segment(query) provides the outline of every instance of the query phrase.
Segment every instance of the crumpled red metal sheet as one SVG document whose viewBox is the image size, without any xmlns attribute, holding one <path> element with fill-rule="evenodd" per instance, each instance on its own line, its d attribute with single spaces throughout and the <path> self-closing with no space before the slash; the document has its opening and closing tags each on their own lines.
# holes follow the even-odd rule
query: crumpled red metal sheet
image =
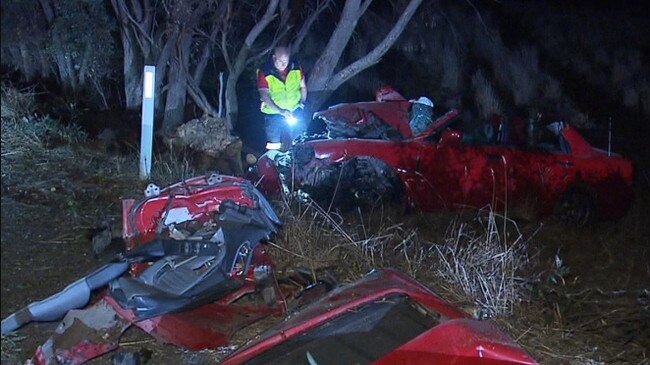
<svg viewBox="0 0 650 365">
<path fill-rule="evenodd" d="M 239 350 L 225 360 L 222 364 L 231 365 L 243 363 L 292 338 L 297 337 L 344 314 L 354 313 L 359 308 L 366 304 L 397 294 L 404 294 L 421 305 L 444 316 L 446 320 L 373 362 L 382 365 L 397 364 L 433 364 L 437 363 L 467 365 L 492 364 L 496 365 L 515 364 L 538 364 L 530 356 L 491 321 L 481 321 L 470 318 L 468 314 L 444 301 L 420 283 L 393 268 L 375 271 L 361 279 L 332 291 L 323 298 L 299 311 L 277 326 L 261 335 L 256 341 Z"/>
</svg>

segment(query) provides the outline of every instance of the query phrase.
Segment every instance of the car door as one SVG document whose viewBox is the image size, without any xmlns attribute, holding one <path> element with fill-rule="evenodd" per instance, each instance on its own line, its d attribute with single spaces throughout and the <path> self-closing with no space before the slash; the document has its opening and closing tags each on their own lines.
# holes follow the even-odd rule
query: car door
<svg viewBox="0 0 650 365">
<path fill-rule="evenodd" d="M 557 136 L 549 136 L 544 142 L 522 149 L 514 149 L 509 152 L 508 164 L 512 171 L 511 176 L 512 189 L 511 196 L 511 205 L 523 206 L 536 215 L 546 215 L 552 212 L 558 199 L 563 192 L 576 181 L 579 171 L 580 160 L 573 154 Z"/>
<path fill-rule="evenodd" d="M 434 141 L 422 143 L 417 166 L 417 174 L 422 178 L 423 182 L 418 188 L 418 199 L 432 208 L 455 208 L 466 206 L 480 208 L 490 204 L 497 204 L 505 194 L 505 167 L 506 161 L 502 147 L 474 145 L 463 141 L 462 132 L 453 129 L 442 132 L 440 138 Z"/>
</svg>

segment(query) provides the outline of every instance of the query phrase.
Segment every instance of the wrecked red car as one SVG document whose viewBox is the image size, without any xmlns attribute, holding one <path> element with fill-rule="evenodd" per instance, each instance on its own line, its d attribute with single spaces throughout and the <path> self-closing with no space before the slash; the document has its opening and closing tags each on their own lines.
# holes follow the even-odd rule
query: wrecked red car
<svg viewBox="0 0 650 365">
<path fill-rule="evenodd" d="M 538 119 L 516 126 L 502 118 L 486 124 L 460 118 L 457 109 L 432 115 L 424 125 L 421 119 L 414 124 L 413 109 L 418 103 L 398 98 L 391 100 L 340 104 L 314 114 L 314 120 L 325 123 L 328 135 L 298 140 L 288 152 L 269 151 L 260 158 L 253 172 L 263 191 L 270 195 L 297 189 L 328 205 L 362 204 L 383 199 L 397 200 L 422 210 L 491 206 L 495 209 L 522 207 L 538 218 L 555 213 L 565 221 L 583 224 L 594 219 L 614 219 L 622 216 L 628 209 L 632 200 L 633 165 L 630 161 L 617 154 L 592 147 L 576 129 L 561 121 L 542 126 Z"/>
<path fill-rule="evenodd" d="M 291 294 L 291 290 L 282 291 L 272 276 L 273 267 L 264 244 L 279 228 L 280 220 L 264 197 L 249 181 L 229 176 L 213 174 L 189 179 L 163 189 L 151 184 L 146 188 L 144 200 L 123 200 L 123 234 L 128 250 L 49 298 L 33 303 L 2 320 L 2 335 L 14 331 L 31 321 L 53 321 L 65 316 L 52 337 L 39 347 L 30 364 L 80 364 L 116 349 L 121 335 L 130 325 L 135 325 L 163 342 L 197 350 L 225 345 L 236 330 L 270 315 L 281 315 L 286 307 L 283 302 Z M 238 304 L 238 299 L 253 293 L 255 297 L 246 304 Z M 96 291 L 108 286 L 91 305 L 86 306 Z"/>
<path fill-rule="evenodd" d="M 525 351 L 516 344 L 490 320 L 478 320 L 470 318 L 466 313 L 448 304 L 412 278 L 392 269 L 374 271 L 354 283 L 334 289 L 321 299 L 304 308 L 261 335 L 258 339 L 235 352 L 223 361 L 223 365 L 246 364 L 371 364 L 451 364 L 465 365 L 488 364 L 538 364 Z"/>
</svg>

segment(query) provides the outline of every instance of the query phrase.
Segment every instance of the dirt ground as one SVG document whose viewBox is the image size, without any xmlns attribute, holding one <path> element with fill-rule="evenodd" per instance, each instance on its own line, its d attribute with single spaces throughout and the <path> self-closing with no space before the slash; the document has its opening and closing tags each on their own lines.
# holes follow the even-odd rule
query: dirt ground
<svg viewBox="0 0 650 365">
<path fill-rule="evenodd" d="M 594 225 L 583 228 L 571 228 L 552 222 L 521 222 L 521 230 L 530 236 L 531 255 L 537 265 L 531 272 L 563 271 L 555 276 L 541 275 L 528 300 L 522 303 L 511 317 L 497 319 L 513 338 L 543 364 L 650 364 L 650 226 L 647 219 L 649 181 L 640 178 L 635 206 L 622 220 Z M 134 178 L 133 172 L 120 174 L 110 169 L 101 173 L 96 170 L 80 168 L 79 156 L 92 159 L 96 165 L 101 166 L 103 156 L 84 153 L 62 158 L 43 159 L 30 168 L 3 154 L 3 164 L 16 164 L 3 167 L 2 186 L 1 272 L 2 290 L 0 314 L 3 318 L 30 303 L 52 295 L 107 260 L 107 256 L 96 258 L 91 252 L 89 231 L 102 220 L 108 220 L 117 232 L 119 228 L 121 196 L 141 196 L 145 183 Z M 121 340 L 121 351 L 138 351 L 150 353 L 149 364 L 216 364 L 226 351 L 219 349 L 194 352 L 158 343 L 137 328 L 131 328 Z M 2 338 L 2 364 L 20 364 L 33 355 L 36 348 L 52 334 L 58 322 L 46 323 L 31 323 L 13 334 Z M 418 215 L 418 222 L 439 222 L 423 229 L 444 229 L 452 215 Z M 275 319 L 270 319 L 256 327 L 238 335 L 234 343 L 241 343 Z M 89 363 L 94 364 L 111 364 L 111 354 Z M 424 282 L 435 289 L 439 283 Z M 109 248 L 109 255 L 120 247 Z"/>
</svg>

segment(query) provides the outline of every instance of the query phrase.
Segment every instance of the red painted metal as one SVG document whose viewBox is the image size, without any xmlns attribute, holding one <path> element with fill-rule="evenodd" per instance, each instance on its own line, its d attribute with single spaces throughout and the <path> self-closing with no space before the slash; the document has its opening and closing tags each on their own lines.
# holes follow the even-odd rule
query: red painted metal
<svg viewBox="0 0 650 365">
<path fill-rule="evenodd" d="M 492 321 L 481 321 L 470 319 L 452 319 L 435 327 L 405 344 L 373 363 L 377 365 L 406 364 L 457 364 L 462 365 L 513 364 L 538 364 L 525 351 L 518 346 Z"/>
<path fill-rule="evenodd" d="M 416 302 L 444 316 L 446 320 L 411 340 L 374 362 L 376 364 L 423 364 L 440 363 L 465 365 L 486 364 L 538 364 L 524 350 L 519 347 L 491 321 L 481 321 L 470 319 L 468 314 L 444 301 L 420 283 L 402 273 L 392 269 L 376 271 L 349 285 L 340 287 L 332 291 L 320 300 L 306 307 L 272 329 L 262 334 L 259 339 L 234 353 L 221 363 L 225 365 L 241 364 L 280 344 L 285 341 L 328 322 L 345 313 L 354 313 L 355 309 L 367 304 L 394 294 L 404 294 Z"/>
<path fill-rule="evenodd" d="M 213 302 L 191 310 L 178 313 L 172 313 L 144 320 L 138 321 L 132 311 L 123 309 L 108 295 L 103 298 L 106 302 L 112 306 L 118 315 L 150 334 L 163 343 L 169 343 L 193 350 L 200 350 L 222 346 L 228 343 L 233 334 L 239 330 L 259 320 L 272 315 L 279 316 L 283 314 L 287 304 L 282 302 L 291 291 L 286 290 L 281 293 L 277 292 L 278 303 L 274 306 L 270 307 L 262 303 L 255 305 L 241 305 L 234 302 L 245 296 L 256 292 L 256 284 L 254 274 L 255 267 L 262 265 L 273 265 L 264 246 L 259 245 L 255 249 L 253 263 L 243 278 L 243 285 L 235 291 Z"/>
<path fill-rule="evenodd" d="M 255 167 L 257 169 L 256 173 L 250 174 L 252 175 L 248 178 L 255 183 L 259 183 L 258 187 L 267 194 L 271 196 L 279 196 L 282 192 L 280 176 L 273 160 L 268 153 L 260 157 Z"/>
<path fill-rule="evenodd" d="M 409 125 L 409 111 L 411 103 L 406 100 L 392 100 L 383 102 L 364 102 L 348 104 L 344 104 L 314 113 L 314 117 L 330 118 L 331 116 L 335 116 L 337 120 L 345 121 L 350 124 L 355 125 L 360 125 L 368 122 L 371 114 L 378 117 L 387 124 L 402 134 L 406 138 L 413 137 Z"/>
<path fill-rule="evenodd" d="M 110 328 L 112 336 L 101 336 L 105 318 L 116 318 L 115 326 L 127 326 L 131 324 L 139 327 L 163 343 L 171 343 L 194 351 L 226 345 L 235 332 L 263 318 L 282 315 L 287 307 L 286 300 L 299 289 L 280 287 L 277 283 L 272 284 L 276 300 L 272 306 L 257 300 L 251 300 L 244 305 L 237 302 L 241 297 L 258 291 L 255 269 L 261 266 L 274 267 L 264 245 L 256 245 L 253 253 L 253 257 L 247 271 L 236 268 L 229 274 L 230 278 L 240 282 L 241 287 L 215 301 L 187 311 L 167 314 L 139 321 L 134 312 L 123 308 L 108 294 L 82 311 L 89 324 L 73 331 L 62 330 L 49 340 L 50 345 L 40 347 L 31 361 L 35 364 L 52 364 L 55 357 L 70 364 L 79 364 L 116 349 L 121 331 Z M 181 207 L 184 219 L 191 221 L 207 221 L 217 214 L 222 201 L 233 201 L 240 206 L 255 207 L 256 199 L 244 185 L 251 186 L 247 180 L 230 176 L 213 175 L 193 178 L 160 190 L 159 194 L 137 202 L 131 198 L 122 201 L 123 219 L 122 231 L 128 249 L 132 249 L 151 240 L 159 233 L 158 228 L 165 218 L 165 213 Z M 139 275 L 149 264 L 133 264 L 130 275 Z"/>
<path fill-rule="evenodd" d="M 273 308 L 263 304 L 245 306 L 233 304 L 241 297 L 256 292 L 255 268 L 261 265 L 273 266 L 265 247 L 259 244 L 255 249 L 252 263 L 247 272 L 234 272 L 229 275 L 234 279 L 242 281 L 242 287 L 212 303 L 185 312 L 168 314 L 137 322 L 133 311 L 122 309 L 109 295 L 104 298 L 115 310 L 118 314 L 163 342 L 170 343 L 190 349 L 197 350 L 225 345 L 232 335 L 240 329 L 270 315 L 281 315 L 286 306 L 280 301 Z M 207 220 L 217 212 L 221 203 L 228 200 L 245 207 L 254 207 L 255 203 L 254 197 L 248 195 L 241 185 L 250 183 L 243 178 L 221 175 L 205 175 L 186 180 L 161 190 L 159 195 L 144 200 L 137 204 L 130 200 L 123 201 L 123 235 L 129 249 L 148 241 L 156 235 L 156 230 L 166 211 L 173 209 L 188 209 L 188 220 L 195 221 Z M 134 275 L 146 268 L 135 265 Z M 279 301 L 286 298 L 278 292 L 277 297 Z M 208 179 L 218 179 L 216 183 Z"/>
<path fill-rule="evenodd" d="M 113 351 L 118 348 L 118 344 L 115 342 L 100 343 L 92 342 L 88 340 L 84 340 L 72 346 L 68 349 L 62 350 L 57 353 L 57 358 L 64 361 L 65 365 L 78 365 L 83 364 L 104 354 Z M 33 358 L 26 363 L 29 365 L 51 365 L 58 364 L 58 362 L 53 362 L 43 351 L 42 347 L 38 347 Z"/>
<path fill-rule="evenodd" d="M 630 161 L 615 153 L 609 154 L 592 146 L 571 126 L 563 126 L 557 140 L 565 143 L 564 149 L 547 150 L 510 144 L 480 144 L 467 142 L 462 131 L 453 128 L 458 112 L 453 110 L 437 120 L 425 132 L 413 137 L 408 129 L 408 101 L 368 102 L 339 105 L 315 114 L 345 123 L 364 123 L 369 114 L 377 115 L 388 124 L 401 132 L 405 139 L 398 141 L 350 138 L 310 140 L 300 145 L 312 147 L 315 152 L 314 161 L 296 168 L 290 180 L 299 187 L 311 168 L 364 156 L 374 157 L 386 163 L 401 178 L 408 203 L 422 210 L 447 209 L 470 206 L 480 208 L 489 204 L 496 209 L 519 204 L 533 207 L 539 218 L 552 213 L 563 194 L 578 189 L 590 195 L 595 204 L 596 212 L 601 219 L 612 219 L 620 217 L 627 211 L 633 199 L 633 167 Z M 271 195 L 280 191 L 278 173 L 269 158 L 262 156 L 259 168 L 262 190 Z"/>
<path fill-rule="evenodd" d="M 191 216 L 191 220 L 199 221 L 208 219 L 210 214 L 216 213 L 222 201 L 231 200 L 240 205 L 250 207 L 254 206 L 253 197 L 247 196 L 241 188 L 241 184 L 247 182 L 241 178 L 223 175 L 212 175 L 221 179 L 217 185 L 208 183 L 209 176 L 199 176 L 175 184 L 161 190 L 159 195 L 144 200 L 136 205 L 132 200 L 123 201 L 123 237 L 127 242 L 130 248 L 141 242 L 148 242 L 154 238 L 160 221 L 168 208 L 186 208 Z"/>
</svg>

